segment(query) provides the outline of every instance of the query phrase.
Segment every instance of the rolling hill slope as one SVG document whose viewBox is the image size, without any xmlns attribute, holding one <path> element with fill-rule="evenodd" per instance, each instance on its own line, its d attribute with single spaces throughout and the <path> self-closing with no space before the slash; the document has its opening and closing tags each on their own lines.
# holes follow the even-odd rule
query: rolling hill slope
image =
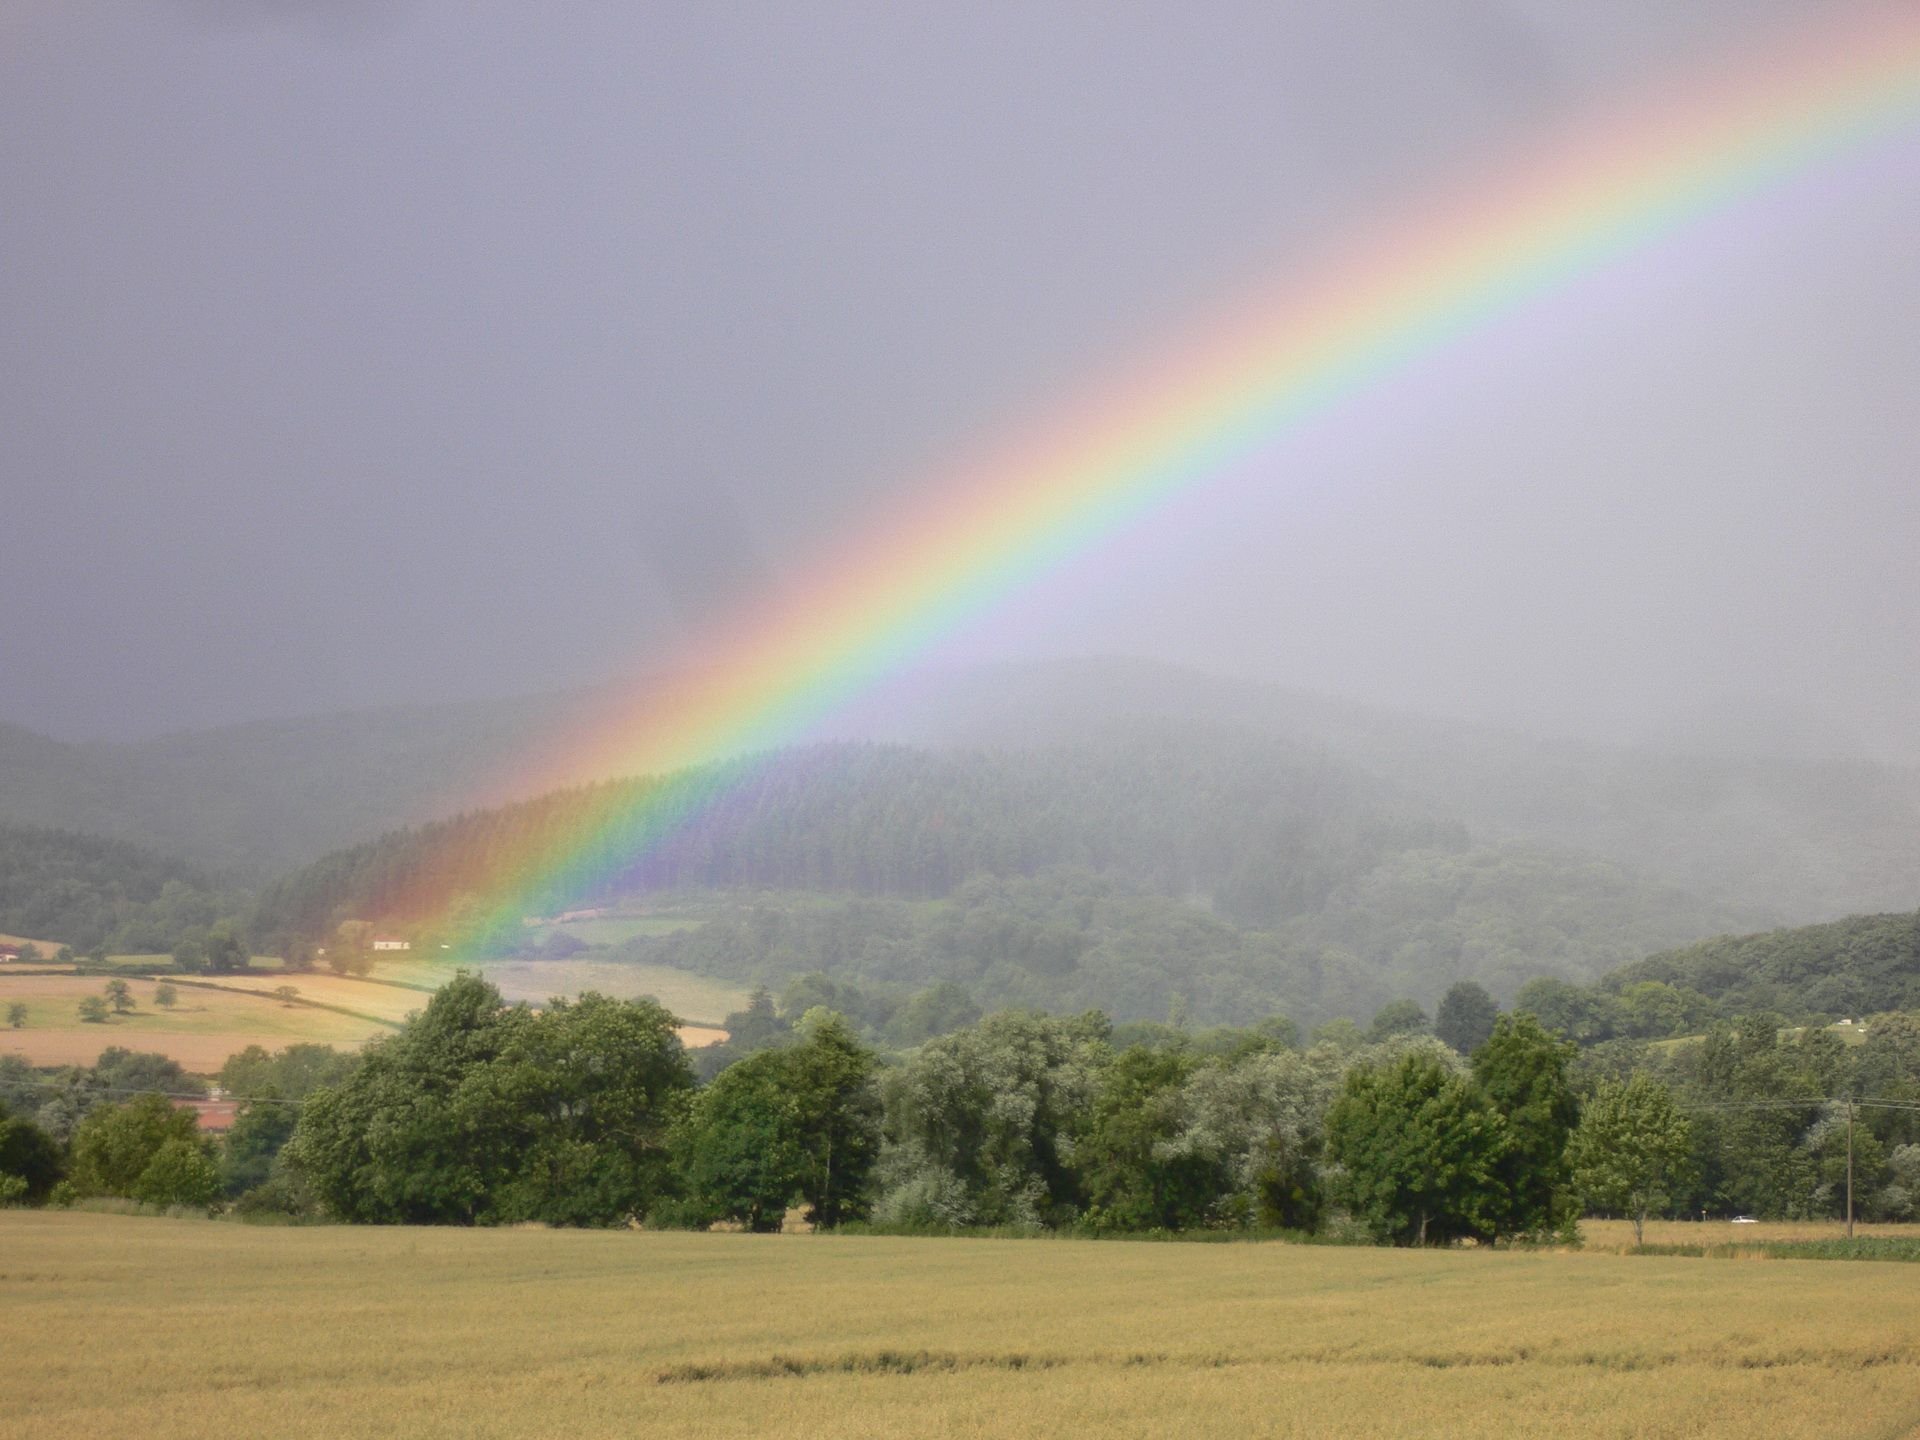
<svg viewBox="0 0 1920 1440">
<path fill-rule="evenodd" d="M 820 738 L 893 740 L 931 748 L 1056 749 L 1155 726 L 1172 733 L 1253 735 L 1323 756 L 1429 814 L 1465 825 L 1482 841 L 1515 841 L 1593 854 L 1766 923 L 1802 923 L 1920 905 L 1920 768 L 1844 759 L 1691 755 L 1672 750 L 1544 740 L 1139 661 L 1088 660 L 990 666 L 920 677 L 882 691 L 834 722 Z M 138 842 L 201 867 L 258 882 L 385 831 L 519 798 L 499 781 L 571 716 L 593 709 L 599 697 L 583 693 L 265 722 L 123 745 L 70 745 L 0 724 L 0 823 L 84 831 Z"/>
<path fill-rule="evenodd" d="M 588 887 L 530 893 L 525 904 L 546 911 L 649 894 L 698 892 L 712 920 L 696 931 L 628 943 L 624 951 L 711 974 L 778 985 L 809 969 L 860 983 L 916 988 L 949 980 L 970 986 L 982 1003 L 1105 1008 L 1126 1019 L 1184 1009 L 1205 1020 L 1247 1020 L 1277 1009 L 1305 1018 L 1368 1013 L 1386 1000 L 1410 994 L 1430 1004 L 1454 979 L 1475 978 L 1504 996 L 1538 973 L 1586 981 L 1627 960 L 1751 919 L 1633 873 L 1617 863 L 1516 842 L 1487 845 L 1394 787 L 1316 751 L 1238 732 L 1178 733 L 1147 726 L 1077 746 L 1004 752 L 936 751 L 870 744 L 828 744 L 787 751 L 743 773 L 724 800 L 648 851 L 615 824 L 603 843 L 626 863 L 586 867 Z M 594 815 L 644 814 L 649 781 L 571 791 L 402 832 L 333 855 L 271 887 L 261 898 L 259 928 L 319 935 L 341 914 L 403 922 L 459 910 L 462 897 L 513 893 L 527 855 L 554 853 Z"/>
</svg>

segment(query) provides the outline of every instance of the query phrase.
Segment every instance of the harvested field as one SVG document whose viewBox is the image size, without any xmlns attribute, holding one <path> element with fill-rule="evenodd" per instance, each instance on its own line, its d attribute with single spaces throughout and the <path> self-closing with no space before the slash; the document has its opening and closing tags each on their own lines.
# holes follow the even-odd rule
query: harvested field
<svg viewBox="0 0 1920 1440">
<path fill-rule="evenodd" d="M 129 980 L 137 1009 L 98 1024 L 80 1021 L 76 1009 L 82 997 L 102 994 L 104 980 L 97 976 L 0 976 L 0 1005 L 23 999 L 29 1007 L 24 1028 L 0 1030 L 0 1053 L 18 1053 L 35 1065 L 90 1064 L 109 1046 L 167 1054 L 194 1071 L 216 1071 L 228 1055 L 252 1043 L 275 1049 L 305 1040 L 352 1048 L 391 1028 L 377 1022 L 310 1007 L 284 1005 L 268 996 L 175 982 L 179 1000 L 170 1012 L 154 1003 L 155 981 Z"/>
<path fill-rule="evenodd" d="M 36 1067 L 95 1064 L 104 1049 L 116 1045 L 130 1050 L 163 1054 L 191 1073 L 210 1076 L 218 1072 L 229 1057 L 254 1044 L 273 1051 L 314 1037 L 278 1033 L 241 1031 L 194 1033 L 148 1032 L 136 1037 L 90 1025 L 83 1030 L 0 1033 L 0 1054 L 17 1054 Z M 343 1049 L 357 1048 L 358 1041 L 317 1039 Z"/>
<path fill-rule="evenodd" d="M 166 1054 L 197 1074 L 216 1072 L 230 1055 L 254 1043 L 270 1050 L 305 1041 L 351 1049 L 388 1032 L 428 1003 L 431 996 L 420 991 L 329 974 L 174 977 L 179 1002 L 170 1012 L 154 1003 L 155 980 L 129 980 L 138 1008 L 100 1023 L 82 1022 L 76 1009 L 83 996 L 103 994 L 104 976 L 8 975 L 0 971 L 0 1007 L 19 999 L 29 1006 L 25 1027 L 0 1029 L 0 1053 L 17 1053 L 33 1065 L 92 1064 L 107 1046 Z M 688 1025 L 679 1031 L 684 1044 L 695 1049 L 725 1040 L 724 1030 Z M 305 1003 L 286 1005 L 270 993 L 278 986 L 291 984 Z"/>
<path fill-rule="evenodd" d="M 276 971 L 260 974 L 194 977 L 196 986 L 203 984 L 241 993 L 269 996 L 279 987 L 292 986 L 303 1000 L 337 1007 L 396 1024 L 404 1022 L 410 1014 L 423 1010 L 432 997 L 420 991 L 322 972 L 288 973 Z"/>
<path fill-rule="evenodd" d="M 0 1212 L 0 1336 L 11 1362 L 0 1436 L 189 1438 L 210 1434 L 477 1436 L 1131 1436 L 1206 1435 L 1789 1437 L 1908 1434 L 1920 1420 L 1920 1289 L 1908 1264 L 1716 1263 L 1584 1253 L 1407 1252 L 1319 1247 L 415 1229 L 283 1229 L 102 1215 Z"/>
</svg>

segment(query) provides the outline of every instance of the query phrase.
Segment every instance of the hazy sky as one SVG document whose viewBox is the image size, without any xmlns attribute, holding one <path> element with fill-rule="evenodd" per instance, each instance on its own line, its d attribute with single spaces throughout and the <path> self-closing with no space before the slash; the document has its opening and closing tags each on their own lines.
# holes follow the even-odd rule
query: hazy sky
<svg viewBox="0 0 1920 1440">
<path fill-rule="evenodd" d="M 959 454 L 1383 208 L 1411 186 L 1477 163 L 1639 77 L 1688 64 L 1826 6 L 1765 0 L 1346 0 L 1342 4 L 594 4 L 13 0 L 0 27 L 0 717 L 67 737 L 132 735 L 266 715 L 563 687 L 646 669 L 728 596 L 794 570 Z M 1610 734 L 1701 708 L 1789 697 L 1884 748 L 1920 713 L 1920 131 L 1837 164 L 1604 274 L 1384 387 L 983 625 L 948 654 L 1140 653 L 1435 710 Z"/>
</svg>

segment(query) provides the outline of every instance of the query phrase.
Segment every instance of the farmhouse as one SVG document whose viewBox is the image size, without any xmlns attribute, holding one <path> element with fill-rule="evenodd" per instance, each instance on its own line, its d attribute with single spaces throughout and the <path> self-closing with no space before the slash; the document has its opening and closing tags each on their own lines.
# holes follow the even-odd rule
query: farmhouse
<svg viewBox="0 0 1920 1440">
<path fill-rule="evenodd" d="M 22 949 L 17 945 L 6 942 L 0 942 L 0 963 L 10 963 L 21 959 Z"/>
<path fill-rule="evenodd" d="M 377 951 L 410 951 L 412 942 L 404 939 L 387 937 L 389 938 L 375 938 L 372 942 L 372 950 Z"/>
</svg>

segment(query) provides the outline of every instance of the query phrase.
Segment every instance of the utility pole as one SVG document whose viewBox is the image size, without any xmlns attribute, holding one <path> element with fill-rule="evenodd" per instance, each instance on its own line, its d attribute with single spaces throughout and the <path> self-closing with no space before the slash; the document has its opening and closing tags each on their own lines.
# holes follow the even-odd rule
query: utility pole
<svg viewBox="0 0 1920 1440">
<path fill-rule="evenodd" d="M 1851 1096 L 1847 1099 L 1847 1160 L 1846 1183 L 1846 1214 L 1847 1236 L 1850 1240 L 1854 1235 L 1854 1203 L 1853 1196 L 1854 1174 L 1854 1102 Z"/>
</svg>

